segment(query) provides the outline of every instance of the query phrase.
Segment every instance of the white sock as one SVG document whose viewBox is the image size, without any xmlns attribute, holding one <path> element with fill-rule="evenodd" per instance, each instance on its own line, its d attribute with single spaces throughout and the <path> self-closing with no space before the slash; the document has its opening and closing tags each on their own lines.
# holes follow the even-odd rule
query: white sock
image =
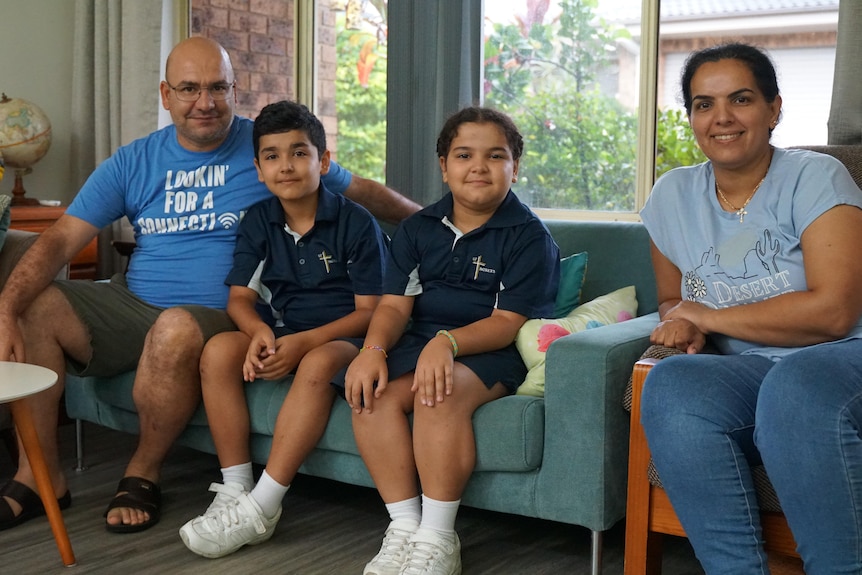
<svg viewBox="0 0 862 575">
<path fill-rule="evenodd" d="M 222 477 L 225 484 L 229 482 L 241 484 L 246 492 L 250 491 L 254 484 L 252 463 L 248 462 L 242 464 L 230 466 L 225 468 L 221 468 Z"/>
<path fill-rule="evenodd" d="M 433 530 L 444 536 L 454 536 L 455 531 L 454 529 L 456 516 L 460 505 L 460 499 L 455 501 L 439 501 L 422 495 L 422 516 L 420 528 L 428 528 Z"/>
<path fill-rule="evenodd" d="M 275 516 L 282 504 L 282 501 L 290 486 L 285 486 L 279 483 L 275 480 L 264 470 L 258 482 L 250 494 L 250 495 L 260 506 L 265 516 L 271 518 Z"/>
<path fill-rule="evenodd" d="M 392 521 L 400 519 L 408 519 L 419 523 L 421 519 L 420 496 L 409 499 L 385 505 Z"/>
</svg>

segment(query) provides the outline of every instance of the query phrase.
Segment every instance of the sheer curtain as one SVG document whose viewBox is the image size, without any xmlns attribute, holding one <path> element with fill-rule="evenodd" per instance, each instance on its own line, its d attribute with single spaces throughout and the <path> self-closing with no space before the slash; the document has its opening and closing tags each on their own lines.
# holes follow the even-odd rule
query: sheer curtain
<svg viewBox="0 0 862 575">
<path fill-rule="evenodd" d="M 75 0 L 72 114 L 71 172 L 75 186 L 80 187 L 97 165 L 108 157 L 119 147 L 156 129 L 158 124 L 160 67 L 163 20 L 163 10 L 153 10 L 153 1 L 142 2 L 130 0 Z M 111 239 L 123 233 L 119 222 L 101 232 L 99 244 L 99 277 L 107 277 L 121 265 L 111 246 Z M 174 5 L 174 0 L 164 0 Z"/>
<path fill-rule="evenodd" d="M 411 2 L 393 1 L 389 3 L 389 53 L 406 54 L 406 58 L 392 58 L 388 60 L 387 85 L 388 98 L 387 121 L 389 126 L 387 140 L 387 184 L 404 193 L 420 204 L 427 205 L 439 199 L 446 188 L 442 182 L 436 154 L 436 136 L 446 118 L 460 108 L 480 101 L 482 74 L 482 0 L 441 0 L 433 2 Z"/>
<path fill-rule="evenodd" d="M 835 69 L 831 107 L 828 123 L 828 144 L 862 144 L 862 83 L 859 76 L 859 67 L 862 55 L 862 4 L 859 0 L 840 0 Z"/>
</svg>

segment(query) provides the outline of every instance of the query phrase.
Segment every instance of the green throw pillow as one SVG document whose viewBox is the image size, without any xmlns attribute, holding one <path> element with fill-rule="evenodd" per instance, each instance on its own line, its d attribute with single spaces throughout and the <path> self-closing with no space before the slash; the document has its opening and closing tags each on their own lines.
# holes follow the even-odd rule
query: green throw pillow
<svg viewBox="0 0 862 575">
<path fill-rule="evenodd" d="M 517 390 L 516 394 L 543 397 L 545 387 L 545 363 L 547 346 L 557 337 L 576 332 L 617 323 L 636 316 L 637 312 L 637 300 L 634 286 L 628 286 L 594 299 L 581 305 L 564 318 L 552 319 L 534 319 L 526 321 L 516 336 L 516 346 L 528 370 L 526 379 Z"/>
<path fill-rule="evenodd" d="M 586 273 L 588 258 L 587 252 L 581 252 L 561 259 L 560 264 L 560 279 L 553 317 L 558 318 L 564 317 L 580 304 L 581 293 Z"/>
</svg>

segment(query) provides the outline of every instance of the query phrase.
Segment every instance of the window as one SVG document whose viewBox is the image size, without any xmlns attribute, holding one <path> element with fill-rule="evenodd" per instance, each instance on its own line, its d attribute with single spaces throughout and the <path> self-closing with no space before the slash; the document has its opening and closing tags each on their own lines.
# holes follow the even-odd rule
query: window
<svg viewBox="0 0 862 575">
<path fill-rule="evenodd" d="M 661 50 L 662 68 L 660 72 L 659 105 L 664 109 L 681 109 L 679 79 L 684 60 L 690 51 L 729 39 L 745 41 L 760 46 L 768 51 L 776 67 L 783 103 L 781 121 L 774 132 L 772 142 L 778 146 L 827 144 L 827 123 L 831 102 L 837 36 L 838 0 L 824 0 L 807 4 L 818 8 L 797 8 L 798 2 L 765 1 L 751 2 L 749 6 L 717 5 L 713 10 L 687 15 L 687 2 L 666 0 L 662 3 Z"/>
<path fill-rule="evenodd" d="M 341 164 L 352 171 L 368 178 L 385 182 L 387 77 L 387 0 L 341 0 L 331 3 L 335 18 L 337 65 L 335 77 L 335 96 L 337 119 L 337 144 L 333 147 Z"/>
<path fill-rule="evenodd" d="M 508 112 L 525 136 L 525 153 L 514 190 L 525 203 L 535 208 L 562 210 L 634 211 L 636 162 L 638 50 L 632 41 L 633 33 L 618 22 L 599 13 L 597 1 L 571 0 L 541 2 L 485 0 L 485 104 Z M 630 0 L 631 6 L 639 8 L 641 0 Z"/>
<path fill-rule="evenodd" d="M 553 0 L 547 3 L 522 0 L 485 0 L 485 102 L 509 112 L 526 136 L 526 149 L 516 193 L 537 211 L 550 210 L 594 210 L 620 212 L 637 211 L 635 176 L 638 127 L 637 120 L 641 43 L 642 0 Z M 679 98 L 679 74 L 686 56 L 695 49 L 731 39 L 753 43 L 767 49 L 777 66 L 784 103 L 783 118 L 772 139 L 777 146 L 825 143 L 834 63 L 838 0 L 823 0 L 817 8 L 799 8 L 799 2 L 763 1 L 715 3 L 713 7 L 693 0 L 663 0 L 661 4 L 658 68 L 658 119 L 656 129 L 656 175 L 675 167 L 705 160 L 694 142 Z"/>
<path fill-rule="evenodd" d="M 638 172 L 638 156 L 655 149 L 655 175 L 677 166 L 704 161 L 694 141 L 678 96 L 679 72 L 686 56 L 693 50 L 727 40 L 741 40 L 766 48 L 776 63 L 784 102 L 783 118 L 772 139 L 777 146 L 825 143 L 835 54 L 838 0 L 803 3 L 793 0 L 750 0 L 746 2 L 706 3 L 695 0 L 662 0 L 660 20 L 649 19 L 649 30 L 642 28 L 643 4 L 655 11 L 659 0 L 446 0 L 448 7 L 484 2 L 483 39 L 481 94 L 485 103 L 510 113 L 526 138 L 525 152 L 515 193 L 543 217 L 635 218 L 653 181 L 652 168 Z M 388 0 L 332 0 L 338 25 L 336 98 L 338 119 L 337 149 L 339 162 L 360 174 L 383 180 L 386 160 L 386 94 L 386 71 L 410 58 L 400 50 L 388 55 Z M 655 137 L 639 121 L 645 70 L 658 77 Z M 658 27 L 658 56 L 642 61 L 644 37 L 654 37 Z M 434 141 L 427 125 L 409 142 Z M 429 179 L 415 170 L 411 182 Z M 445 69 L 450 76 L 456 73 L 448 60 Z M 424 26 L 428 22 L 414 21 L 409 26 Z M 400 126 L 417 127 L 415 119 Z"/>
</svg>

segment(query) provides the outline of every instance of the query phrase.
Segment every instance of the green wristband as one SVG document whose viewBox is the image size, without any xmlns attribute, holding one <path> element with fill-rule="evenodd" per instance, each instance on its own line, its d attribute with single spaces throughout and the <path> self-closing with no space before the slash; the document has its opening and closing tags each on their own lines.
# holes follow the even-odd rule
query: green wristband
<svg viewBox="0 0 862 575">
<path fill-rule="evenodd" d="M 457 357 L 459 349 L 457 342 L 453 335 L 447 330 L 438 330 L 435 335 L 443 335 L 447 337 L 452 346 L 453 350 L 453 358 Z"/>
</svg>

